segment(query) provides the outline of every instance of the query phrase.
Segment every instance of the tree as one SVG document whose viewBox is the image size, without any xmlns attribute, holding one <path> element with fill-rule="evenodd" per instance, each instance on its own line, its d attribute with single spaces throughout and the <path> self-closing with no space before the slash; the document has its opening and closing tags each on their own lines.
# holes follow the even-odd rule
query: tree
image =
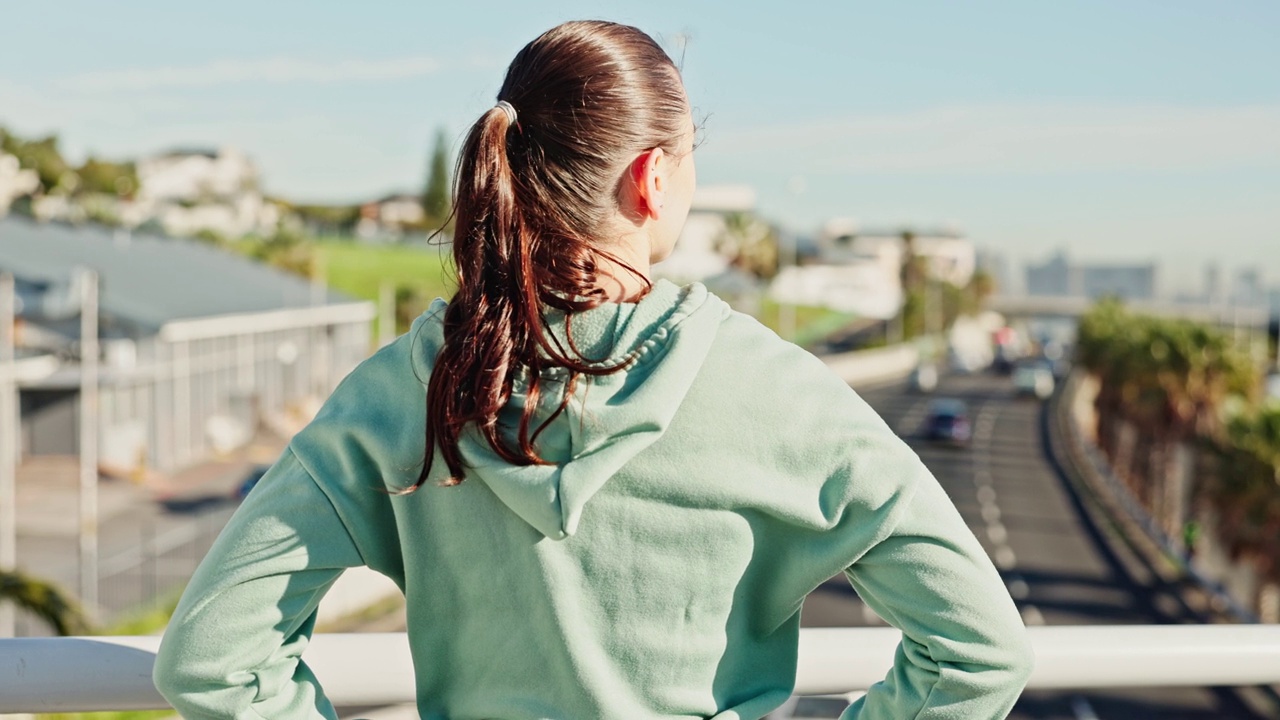
<svg viewBox="0 0 1280 720">
<path fill-rule="evenodd" d="M 300 233 L 281 226 L 273 235 L 258 242 L 248 251 L 251 257 L 288 272 L 305 277 L 311 277 L 317 270 L 317 259 L 313 245 L 309 242 Z"/>
<path fill-rule="evenodd" d="M 716 251 L 728 257 L 734 265 L 761 278 L 769 279 L 777 274 L 780 266 L 778 234 L 774 227 L 747 212 L 734 212 L 726 215 L 724 219 L 725 228 L 715 240 Z"/>
<path fill-rule="evenodd" d="M 1081 319 L 1078 336 L 1079 363 L 1098 377 L 1100 384 L 1097 400 L 1099 444 L 1139 499 L 1148 507 L 1166 533 L 1176 537 L 1185 520 L 1184 489 L 1175 459 L 1177 449 L 1204 440 L 1221 444 L 1226 437 L 1223 419 L 1231 397 L 1247 405 L 1258 395 L 1259 373 L 1250 356 L 1223 330 L 1182 319 L 1164 319 L 1129 314 L 1117 301 L 1103 301 Z M 1132 429 L 1122 437 L 1121 422 L 1128 422 Z"/>
<path fill-rule="evenodd" d="M 451 207 L 448 150 L 448 140 L 445 130 L 442 128 L 438 130 L 429 164 L 428 175 L 423 195 L 423 207 L 426 220 L 429 226 L 440 227 L 445 223 L 450 213 Z"/>
<path fill-rule="evenodd" d="M 115 163 L 89 157 L 77 171 L 80 179 L 79 192 L 98 193 L 130 198 L 139 186 L 135 165 L 131 162 Z"/>
<path fill-rule="evenodd" d="M 17 571 L 0 570 L 0 602 L 10 602 L 42 618 L 61 636 L 90 634 L 91 627 L 84 614 L 74 600 L 50 583 L 33 578 Z"/>
<path fill-rule="evenodd" d="M 75 191 L 79 178 L 62 157 L 58 148 L 58 139 L 55 134 L 38 140 L 25 141 L 7 132 L 2 132 L 0 136 L 0 150 L 17 157 L 21 167 L 35 170 L 45 192 L 51 192 L 55 190 Z"/>
</svg>

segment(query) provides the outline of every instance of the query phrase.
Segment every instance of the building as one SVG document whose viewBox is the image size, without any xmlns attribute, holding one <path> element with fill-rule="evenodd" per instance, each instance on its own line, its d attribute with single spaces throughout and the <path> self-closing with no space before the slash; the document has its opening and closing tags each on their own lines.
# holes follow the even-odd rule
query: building
<svg viewBox="0 0 1280 720">
<path fill-rule="evenodd" d="M 80 310 L 87 268 L 96 271 L 99 287 L 100 381 L 100 445 L 103 466 L 121 471 L 176 469 L 247 441 L 260 428 L 284 427 L 317 406 L 343 376 L 368 355 L 373 308 L 300 278 L 195 241 L 135 237 L 123 230 L 92 229 L 0 219 L 0 270 L 15 275 L 18 305 L 18 344 L 29 365 L 19 386 L 22 456 L 78 453 Z"/>
<path fill-rule="evenodd" d="M 756 206 L 756 192 L 750 186 L 722 185 L 718 186 L 703 186 L 696 189 L 687 221 L 671 255 L 653 268 L 655 274 L 679 282 L 701 281 L 729 271 L 731 258 L 719 251 L 718 244 L 728 229 L 727 217 L 736 214 L 754 214 Z"/>
<path fill-rule="evenodd" d="M 968 284 L 977 267 L 977 253 L 973 243 L 957 231 L 946 229 L 916 231 L 909 229 L 888 230 L 862 228 L 853 219 L 839 218 L 826 223 L 819 237 L 820 255 L 825 263 L 845 264 L 856 262 L 872 261 L 881 265 L 885 271 L 897 275 L 902 267 L 909 239 L 916 255 L 923 258 L 928 276 L 962 287 Z"/>
<path fill-rule="evenodd" d="M 252 232 L 272 232 L 279 221 L 279 210 L 273 205 L 266 202 L 260 190 L 258 169 L 247 156 L 234 148 L 223 148 L 218 150 L 198 149 L 170 151 L 141 160 L 137 165 L 139 192 L 127 215 L 134 219 L 153 218 L 169 235 L 190 236 L 202 231 L 210 231 L 226 237 L 239 237 Z"/>
<path fill-rule="evenodd" d="M 1261 269 L 1254 267 L 1240 269 L 1237 274 L 1231 298 L 1233 304 L 1246 307 L 1258 307 L 1268 305 L 1268 292 Z"/>
<path fill-rule="evenodd" d="M 1128 265 L 1124 264 L 1079 264 L 1071 262 L 1065 253 L 1060 251 L 1044 263 L 1026 266 L 1026 291 L 1028 295 L 1038 296 L 1099 298 L 1114 297 L 1125 299 L 1154 299 L 1156 295 L 1156 267 L 1154 263 Z"/>
<path fill-rule="evenodd" d="M 991 280 L 997 291 L 1010 294 L 1015 291 L 1011 284 L 1012 278 L 1009 272 L 1009 266 L 1006 256 L 1002 253 L 988 248 L 978 251 L 976 261 L 977 269 L 985 273 Z"/>
<path fill-rule="evenodd" d="M 39 186 L 39 178 L 35 170 L 21 168 L 19 159 L 15 156 L 0 152 L 0 217 L 4 217 L 15 199 L 35 193 Z"/>
<path fill-rule="evenodd" d="M 420 228 L 427 218 L 420 198 L 414 195 L 402 193 L 387 196 L 378 200 L 363 204 L 360 208 L 360 218 L 356 226 L 356 235 L 362 238 L 370 239 L 389 234 L 396 236 L 402 235 L 408 228 Z"/>
</svg>

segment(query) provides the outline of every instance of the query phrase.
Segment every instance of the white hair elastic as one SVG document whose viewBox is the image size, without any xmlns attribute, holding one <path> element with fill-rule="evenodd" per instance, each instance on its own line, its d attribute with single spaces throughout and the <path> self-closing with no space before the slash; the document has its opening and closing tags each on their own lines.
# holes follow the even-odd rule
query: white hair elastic
<svg viewBox="0 0 1280 720">
<path fill-rule="evenodd" d="M 517 113 L 514 107 L 508 102 L 504 100 L 497 101 L 496 107 L 502 110 L 506 115 L 510 125 L 515 125 L 517 121 Z"/>
</svg>

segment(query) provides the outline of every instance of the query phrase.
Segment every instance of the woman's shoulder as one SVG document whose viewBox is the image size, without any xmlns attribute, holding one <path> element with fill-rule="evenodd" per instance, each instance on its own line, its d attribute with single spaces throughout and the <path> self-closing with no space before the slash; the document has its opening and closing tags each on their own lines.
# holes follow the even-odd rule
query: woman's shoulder
<svg viewBox="0 0 1280 720">
<path fill-rule="evenodd" d="M 809 351 L 781 337 L 773 330 L 751 315 L 735 310 L 727 310 L 717 338 L 715 353 L 723 361 L 730 362 L 739 369 L 736 374 L 742 377 L 751 377 L 781 389 L 798 382 L 808 386 L 842 387 L 845 391 L 850 389 L 828 367 L 824 361 Z"/>
<path fill-rule="evenodd" d="M 426 389 L 434 359 L 443 342 L 442 319 L 445 302 L 437 299 L 428 309 L 412 322 L 409 330 L 359 363 L 336 387 L 312 421 L 292 439 L 291 446 L 300 459 L 322 478 L 338 476 L 355 461 L 364 466 L 372 485 L 396 487 L 408 472 L 421 463 L 425 412 Z"/>
</svg>

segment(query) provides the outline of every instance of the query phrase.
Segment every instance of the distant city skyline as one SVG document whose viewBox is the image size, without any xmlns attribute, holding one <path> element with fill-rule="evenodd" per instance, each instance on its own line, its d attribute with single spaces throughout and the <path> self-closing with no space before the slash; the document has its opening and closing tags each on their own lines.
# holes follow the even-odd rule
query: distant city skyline
<svg viewBox="0 0 1280 720">
<path fill-rule="evenodd" d="M 0 124 L 27 135 L 57 132 L 69 156 L 137 157 L 177 147 L 235 145 L 256 159 L 269 192 L 298 200 L 352 202 L 422 186 L 434 130 L 442 126 L 457 144 L 469 124 L 492 103 L 506 64 L 523 43 L 557 22 L 576 17 L 603 17 L 634 24 L 658 37 L 682 61 L 688 90 L 706 139 L 697 156 L 700 183 L 747 183 L 757 189 L 761 214 L 806 235 L 832 216 L 854 217 L 872 226 L 957 224 L 977 243 L 1006 255 L 1014 273 L 1065 248 L 1076 261 L 1158 263 L 1161 291 L 1195 290 L 1212 260 L 1231 278 L 1239 267 L 1256 267 L 1269 287 L 1280 281 L 1280 46 L 1280 3 L 1160 2 L 1043 4 L 918 2 L 887 7 L 868 3 L 689 5 L 681 3 L 569 2 L 550 9 L 506 2 L 493 6 L 435 7 L 405 3 L 227 3 L 185 7 L 145 0 L 122 7 L 72 0 L 53 6 L 29 2 L 7 9 L 0 45 Z"/>
</svg>

